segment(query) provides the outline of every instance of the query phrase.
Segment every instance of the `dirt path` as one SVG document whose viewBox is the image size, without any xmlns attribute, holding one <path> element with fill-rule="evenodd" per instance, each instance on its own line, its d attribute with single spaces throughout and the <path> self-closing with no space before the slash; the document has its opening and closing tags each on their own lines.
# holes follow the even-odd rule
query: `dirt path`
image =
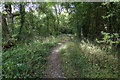
<svg viewBox="0 0 120 80">
<path fill-rule="evenodd" d="M 57 47 L 55 48 L 54 49 L 51 53 L 49 57 L 48 63 L 47 64 L 47 68 L 44 73 L 44 78 L 65 78 L 64 75 L 62 68 L 61 70 L 61 65 L 60 61 L 59 52 L 60 50 L 59 49 L 63 43 L 59 43 Z"/>
</svg>

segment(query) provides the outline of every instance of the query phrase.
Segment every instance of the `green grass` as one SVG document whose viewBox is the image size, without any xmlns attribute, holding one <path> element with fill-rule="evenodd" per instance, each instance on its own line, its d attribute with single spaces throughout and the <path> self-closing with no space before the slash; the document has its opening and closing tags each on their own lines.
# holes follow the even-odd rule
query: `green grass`
<svg viewBox="0 0 120 80">
<path fill-rule="evenodd" d="M 117 78 L 118 76 L 118 68 L 117 70 L 118 63 L 117 63 L 118 61 L 117 56 L 111 55 L 113 54 L 108 54 L 108 53 L 102 50 L 97 46 L 94 46 L 93 44 L 82 42 L 83 43 L 77 42 L 68 42 L 64 44 L 61 48 L 60 57 L 61 55 L 61 60 L 63 67 L 64 71 L 65 69 L 66 75 L 69 78 L 73 78 L 77 77 L 82 78 Z"/>
<path fill-rule="evenodd" d="M 43 75 L 43 73 L 46 67 L 46 63 L 48 59 L 48 57 L 50 53 L 55 46 L 57 46 L 57 43 L 61 42 L 65 40 L 70 37 L 65 36 L 61 36 L 53 37 L 55 36 L 45 37 L 41 37 L 35 36 L 35 38 L 31 39 L 30 40 L 32 41 L 27 41 L 27 40 L 19 42 L 16 42 L 19 44 L 17 44 L 13 47 L 12 47 L 5 52 L 3 52 L 2 57 L 3 61 L 2 59 L 2 67 L 3 77 L 8 78 L 24 78 L 28 77 L 29 78 L 42 77 Z"/>
</svg>

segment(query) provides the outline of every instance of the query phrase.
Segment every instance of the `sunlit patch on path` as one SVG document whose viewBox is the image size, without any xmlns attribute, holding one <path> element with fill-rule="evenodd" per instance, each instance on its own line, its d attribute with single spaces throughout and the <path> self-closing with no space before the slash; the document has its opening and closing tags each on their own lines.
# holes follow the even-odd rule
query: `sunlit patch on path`
<svg viewBox="0 0 120 80">
<path fill-rule="evenodd" d="M 59 54 L 60 49 L 59 51 L 59 49 L 63 43 L 58 43 L 58 46 L 55 48 L 54 48 L 49 57 L 49 59 L 47 65 L 47 69 L 46 69 L 44 74 L 44 78 L 64 78 L 64 74 L 62 69 L 61 66 Z"/>
</svg>

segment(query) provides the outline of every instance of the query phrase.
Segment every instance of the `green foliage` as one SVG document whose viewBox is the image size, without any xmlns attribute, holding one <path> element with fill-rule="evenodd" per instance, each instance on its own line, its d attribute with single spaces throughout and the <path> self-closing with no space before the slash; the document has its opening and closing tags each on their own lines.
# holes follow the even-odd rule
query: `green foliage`
<svg viewBox="0 0 120 80">
<path fill-rule="evenodd" d="M 96 39 L 97 42 L 99 43 L 103 43 L 109 46 L 107 47 L 110 49 L 112 49 L 113 44 L 119 44 L 120 43 L 119 34 L 118 33 L 114 33 L 112 34 L 101 31 L 101 34 L 104 35 L 103 40 L 100 41 Z"/>
<path fill-rule="evenodd" d="M 52 42 L 41 42 L 38 40 L 36 41 L 33 43 L 26 44 L 28 43 L 22 44 L 18 44 L 14 47 L 11 48 L 5 52 L 3 52 L 3 62 L 2 66 L 3 70 L 2 69 L 3 73 L 3 77 L 8 78 L 26 78 L 26 77 L 30 78 L 37 77 L 41 77 L 42 75 L 42 73 L 45 68 L 45 64 L 47 60 L 47 58 L 51 50 L 56 44 L 55 42 L 51 43 Z"/>
<path fill-rule="evenodd" d="M 3 11 L 2 14 L 7 14 L 7 12 Z"/>
<path fill-rule="evenodd" d="M 80 43 L 80 46 L 79 44 L 78 46 L 79 42 L 68 42 L 62 46 L 61 49 L 60 56 L 61 54 L 61 60 L 63 67 L 64 71 L 65 69 L 66 75 L 69 78 L 73 77 L 72 78 L 80 77 L 81 78 L 117 78 L 118 76 L 118 72 L 117 67 L 118 65 L 117 60 L 118 60 L 116 56 L 105 54 L 107 53 L 103 51 L 97 47 L 89 43 L 83 42 L 85 43 Z"/>
<path fill-rule="evenodd" d="M 98 43 L 104 43 L 106 49 L 110 49 L 112 51 L 108 53 L 112 52 L 113 45 L 117 46 L 120 42 L 119 36 L 120 30 L 120 26 L 119 28 L 120 23 L 120 19 L 119 15 L 120 11 L 120 3 L 110 3 L 106 2 L 98 3 L 85 3 L 81 2 L 77 3 L 75 2 L 61 3 L 57 3 L 32 2 L 12 3 L 10 2 L 6 3 L 2 3 L 9 7 L 10 8 L 6 7 L 7 8 L 3 9 L 2 14 L 5 15 L 5 21 L 1 21 L 6 23 L 1 24 L 6 26 L 1 26 L 3 27 L 4 37 L 2 37 L 2 44 L 7 44 L 9 40 L 15 44 L 15 46 L 10 48 L 5 52 L 3 52 L 3 76 L 7 78 L 11 78 L 22 77 L 26 78 L 27 77 L 31 78 L 36 77 L 41 77 L 46 64 L 47 58 L 52 48 L 59 42 L 64 42 L 70 40 L 71 40 L 71 42 L 69 42 L 63 45 L 61 51 L 61 60 L 63 64 L 63 66 L 66 71 L 66 75 L 69 77 L 80 77 L 97 78 L 110 77 L 108 78 L 116 77 L 117 75 L 116 60 L 117 62 L 116 56 L 111 55 L 97 47 L 92 44 L 88 43 L 86 43 L 83 39 L 92 41 L 97 38 L 97 39 L 101 38 L 101 35 L 105 36 L 102 39 L 104 40 L 97 40 Z M 14 8 L 19 10 L 17 11 L 12 13 L 6 10 L 12 9 Z M 26 7 L 30 6 L 31 4 L 34 8 L 30 7 L 29 7 L 30 11 L 26 11 Z M 6 40 L 7 38 L 5 40 L 5 35 L 10 35 L 10 39 Z M 78 40 L 75 39 L 73 35 L 81 40 L 80 46 Z M 117 51 L 113 52 L 113 54 L 118 52 Z M 76 41 L 78 43 L 72 42 L 72 41 Z M 99 32 L 102 31 L 101 34 Z M 35 8 L 37 5 L 36 10 Z"/>
<path fill-rule="evenodd" d="M 67 43 L 61 47 L 61 58 L 63 59 L 61 59 L 63 66 L 63 67 L 67 73 L 66 74 L 67 77 L 73 77 L 71 78 L 80 77 L 82 78 L 87 77 L 85 75 L 87 71 L 85 70 L 90 67 L 90 63 L 89 65 L 87 58 L 83 57 L 79 51 L 79 48 L 77 47 L 80 47 L 71 42 L 68 43 Z"/>
</svg>

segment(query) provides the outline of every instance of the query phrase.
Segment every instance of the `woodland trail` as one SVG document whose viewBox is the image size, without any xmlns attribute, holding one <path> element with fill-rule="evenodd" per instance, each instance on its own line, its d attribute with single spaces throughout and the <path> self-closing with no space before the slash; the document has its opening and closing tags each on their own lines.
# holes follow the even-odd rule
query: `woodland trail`
<svg viewBox="0 0 120 80">
<path fill-rule="evenodd" d="M 60 50 L 59 49 L 62 45 L 64 43 L 58 43 L 58 44 L 53 50 L 49 56 L 49 58 L 47 64 L 47 68 L 44 73 L 44 78 L 65 78 L 64 75 L 63 70 L 62 70 L 60 61 L 59 52 Z"/>
</svg>

